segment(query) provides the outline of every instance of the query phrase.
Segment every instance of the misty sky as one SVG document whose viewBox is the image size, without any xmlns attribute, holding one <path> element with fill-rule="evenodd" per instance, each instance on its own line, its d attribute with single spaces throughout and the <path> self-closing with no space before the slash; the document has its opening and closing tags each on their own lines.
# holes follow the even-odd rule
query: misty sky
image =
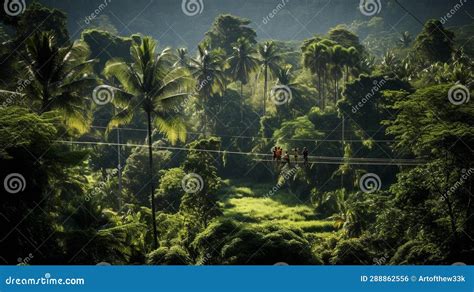
<svg viewBox="0 0 474 292">
<path fill-rule="evenodd" d="M 129 35 L 137 32 L 153 36 L 163 44 L 175 46 L 193 47 L 203 38 L 204 34 L 209 28 L 216 16 L 223 13 L 229 13 L 252 20 L 252 26 L 257 32 L 259 39 L 303 40 L 317 33 L 324 34 L 332 27 L 341 23 L 350 24 L 354 21 L 369 21 L 372 17 L 363 15 L 359 8 L 360 0 L 194 0 L 198 4 L 199 8 L 191 17 L 183 12 L 183 1 L 189 2 L 193 0 L 87 0 L 41 0 L 45 4 L 66 11 L 69 17 L 69 29 L 72 37 L 77 38 L 82 28 L 86 27 L 86 19 L 92 15 L 96 17 L 106 15 L 117 29 L 121 35 Z M 408 30 L 416 33 L 422 28 L 420 23 L 430 18 L 441 18 L 452 9 L 459 0 L 403 0 L 399 1 L 406 11 L 392 0 L 371 0 L 376 2 L 380 1 L 380 12 L 373 16 L 382 16 L 389 31 L 403 31 Z M 451 19 L 449 25 L 461 25 L 471 23 L 473 14 L 473 4 L 467 1 L 461 12 Z M 99 5 L 107 1 L 107 5 L 98 10 Z M 100 11 L 96 16 L 94 11 Z"/>
</svg>

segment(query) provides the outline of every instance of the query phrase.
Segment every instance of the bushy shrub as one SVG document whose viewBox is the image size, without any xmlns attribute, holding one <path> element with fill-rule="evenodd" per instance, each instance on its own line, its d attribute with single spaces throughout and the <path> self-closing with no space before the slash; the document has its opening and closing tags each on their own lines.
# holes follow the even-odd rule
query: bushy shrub
<svg viewBox="0 0 474 292">
<path fill-rule="evenodd" d="M 407 242 L 399 247 L 397 251 L 391 260 L 389 264 L 398 265 L 430 265 L 439 264 L 443 261 L 444 257 L 442 251 L 435 244 L 423 241 L 413 240 Z"/>
<path fill-rule="evenodd" d="M 279 226 L 261 226 L 253 227 L 245 225 L 237 225 L 229 220 L 213 222 L 206 230 L 199 234 L 193 244 L 199 255 L 199 259 L 205 259 L 205 264 L 255 265 L 273 265 L 280 262 L 284 262 L 291 265 L 323 264 L 321 260 L 312 254 L 309 243 L 305 238 L 301 230 L 295 229 L 290 229 Z"/>
<path fill-rule="evenodd" d="M 168 211 L 174 213 L 178 211 L 181 202 L 181 198 L 185 192 L 182 187 L 182 180 L 186 174 L 181 168 L 173 168 L 162 172 L 159 188 L 156 191 L 156 196 L 155 194 L 157 205 L 159 210 L 163 210 Z"/>
<path fill-rule="evenodd" d="M 190 265 L 191 261 L 188 254 L 182 247 L 178 246 L 174 246 L 170 247 L 161 247 L 147 255 L 146 263 L 152 265 Z"/>
<path fill-rule="evenodd" d="M 149 158 L 148 156 L 148 148 L 137 147 L 132 152 L 128 159 L 127 159 L 123 174 L 123 181 L 125 189 L 135 197 L 138 204 L 142 206 L 149 206 L 150 202 L 149 189 L 148 185 L 149 181 L 148 175 L 144 174 L 144 170 L 148 171 Z M 173 167 L 171 160 L 173 155 L 170 151 L 158 150 L 153 150 L 154 172 L 152 173 L 158 173 L 159 170 L 168 167 Z M 161 146 L 163 142 L 159 141 L 154 143 L 154 147 Z M 155 178 L 155 187 L 159 178 Z"/>
<path fill-rule="evenodd" d="M 341 239 L 337 244 L 333 252 L 333 256 L 330 260 L 330 263 L 336 265 L 365 265 L 372 264 L 374 257 L 369 250 L 364 242 L 359 238 L 350 238 L 352 239 L 343 240 Z"/>
</svg>

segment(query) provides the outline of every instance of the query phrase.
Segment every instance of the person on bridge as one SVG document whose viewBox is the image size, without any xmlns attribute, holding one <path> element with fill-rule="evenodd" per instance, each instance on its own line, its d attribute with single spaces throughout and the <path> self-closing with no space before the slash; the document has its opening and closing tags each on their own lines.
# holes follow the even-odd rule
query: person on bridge
<svg viewBox="0 0 474 292">
<path fill-rule="evenodd" d="M 298 164 L 298 160 L 299 150 L 300 149 L 296 148 L 294 150 L 294 155 L 295 163 Z"/>
<path fill-rule="evenodd" d="M 289 167 L 290 165 L 290 156 L 287 150 L 285 153 L 284 160 L 288 165 Z"/>
<path fill-rule="evenodd" d="M 274 147 L 273 152 L 273 161 L 276 161 L 277 159 L 278 151 L 278 147 Z"/>
<path fill-rule="evenodd" d="M 281 147 L 277 147 L 277 161 L 280 162 L 282 158 L 283 152 L 282 148 Z"/>
<path fill-rule="evenodd" d="M 308 158 L 309 152 L 307 148 L 305 147 L 304 146 L 303 153 L 304 165 L 308 165 Z"/>
</svg>

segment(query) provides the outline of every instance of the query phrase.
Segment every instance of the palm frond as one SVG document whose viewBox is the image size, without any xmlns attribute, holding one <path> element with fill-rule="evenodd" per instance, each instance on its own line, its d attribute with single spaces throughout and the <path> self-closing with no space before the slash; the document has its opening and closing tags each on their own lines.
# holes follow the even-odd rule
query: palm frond
<svg viewBox="0 0 474 292">
<path fill-rule="evenodd" d="M 126 91 L 131 94 L 140 94 L 142 86 L 142 84 L 137 72 L 135 72 L 133 68 L 129 65 L 122 61 L 117 60 L 113 60 L 106 63 L 104 70 L 104 75 L 109 78 L 112 77 L 116 78 L 120 83 L 124 91 Z"/>
<path fill-rule="evenodd" d="M 90 50 L 88 46 L 84 41 L 78 40 L 74 42 L 74 44 L 70 47 L 67 58 L 65 61 L 72 60 L 83 61 L 89 57 L 90 55 Z"/>
<path fill-rule="evenodd" d="M 0 97 L 1 95 L 6 96 L 17 96 L 22 97 L 26 95 L 23 93 L 13 92 L 15 91 L 1 90 L 0 88 Z"/>
<path fill-rule="evenodd" d="M 133 114 L 134 112 L 128 108 L 125 108 L 112 117 L 107 127 L 106 133 L 107 132 L 108 133 L 113 129 L 121 125 L 127 124 L 131 122 L 133 118 Z"/>
<path fill-rule="evenodd" d="M 95 86 L 97 81 L 95 78 L 85 77 L 86 78 L 76 79 L 71 81 L 71 82 L 63 84 L 59 82 L 51 85 L 59 85 L 58 89 L 62 91 L 62 92 L 81 91 L 90 91 L 89 89 L 94 87 Z"/>
<path fill-rule="evenodd" d="M 176 117 L 165 119 L 166 118 L 157 117 L 155 120 L 155 124 L 159 132 L 166 136 L 170 143 L 174 145 L 177 141 L 186 142 L 187 131 L 185 123 L 180 119 Z"/>
<path fill-rule="evenodd" d="M 91 114 L 87 111 L 80 105 L 75 105 L 69 100 L 77 100 L 80 98 L 73 96 L 69 96 L 65 95 L 56 98 L 52 104 L 52 108 L 54 112 L 56 112 L 58 116 L 60 116 L 64 123 L 69 129 L 78 134 L 83 134 L 87 133 L 90 129 L 91 124 L 92 120 Z M 79 101 L 75 101 L 76 103 L 80 103 Z"/>
<path fill-rule="evenodd" d="M 128 107 L 133 107 L 131 103 L 132 103 L 135 98 L 135 96 L 119 88 L 111 86 L 107 86 L 113 93 L 113 98 L 112 103 L 117 107 L 121 109 L 124 109 Z"/>
<path fill-rule="evenodd" d="M 160 88 L 158 88 L 152 95 L 157 97 L 152 99 L 156 100 L 164 100 L 163 96 L 171 96 L 178 92 L 178 94 L 191 92 L 191 88 L 195 87 L 195 80 L 187 76 L 177 76 L 173 79 L 166 81 L 164 81 Z"/>
<path fill-rule="evenodd" d="M 93 65 L 97 63 L 99 61 L 96 59 L 92 59 L 76 64 L 75 64 L 70 68 L 68 70 L 69 72 L 66 78 L 70 78 L 74 76 L 82 77 L 83 75 L 93 71 Z"/>
</svg>

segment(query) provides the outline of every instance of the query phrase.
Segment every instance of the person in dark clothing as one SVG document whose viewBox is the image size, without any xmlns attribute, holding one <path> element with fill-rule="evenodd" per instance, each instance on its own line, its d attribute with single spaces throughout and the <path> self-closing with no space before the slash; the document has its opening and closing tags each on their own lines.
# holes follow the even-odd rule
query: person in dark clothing
<svg viewBox="0 0 474 292">
<path fill-rule="evenodd" d="M 308 165 L 308 158 L 309 152 L 306 147 L 303 149 L 303 153 L 304 165 Z"/>
<path fill-rule="evenodd" d="M 284 160 L 288 165 L 289 167 L 290 163 L 290 156 L 287 150 L 285 153 Z"/>
</svg>

